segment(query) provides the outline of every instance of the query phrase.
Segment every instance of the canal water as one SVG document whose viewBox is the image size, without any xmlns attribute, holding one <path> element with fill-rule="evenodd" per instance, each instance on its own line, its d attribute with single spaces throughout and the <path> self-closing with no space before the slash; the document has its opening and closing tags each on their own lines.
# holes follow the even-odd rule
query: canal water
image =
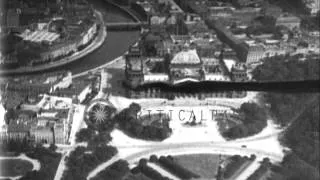
<svg viewBox="0 0 320 180">
<path fill-rule="evenodd" d="M 120 32 L 108 32 L 108 35 L 106 40 L 102 46 L 98 49 L 90 54 L 80 59 L 60 67 L 55 68 L 50 70 L 50 71 L 61 70 L 69 70 L 74 74 L 80 73 L 84 71 L 89 70 L 104 64 L 124 54 L 127 50 L 130 45 L 136 42 L 139 37 L 139 32 L 131 31 L 125 32 L 127 31 L 124 31 Z"/>
<path fill-rule="evenodd" d="M 65 65 L 61 67 L 55 68 L 49 71 L 62 70 L 70 70 L 74 74 L 80 73 L 84 71 L 89 70 L 104 64 L 122 55 L 127 51 L 129 46 L 134 43 L 139 39 L 139 33 L 141 32 L 135 31 L 126 31 L 114 32 L 107 32 L 107 39 L 100 48 L 88 55 L 78 60 Z M 109 4 L 103 0 L 90 0 L 89 3 L 93 5 L 93 7 L 97 9 L 102 12 L 104 16 L 105 22 L 123 22 L 134 21 L 132 17 L 127 14 L 119 9 Z"/>
</svg>

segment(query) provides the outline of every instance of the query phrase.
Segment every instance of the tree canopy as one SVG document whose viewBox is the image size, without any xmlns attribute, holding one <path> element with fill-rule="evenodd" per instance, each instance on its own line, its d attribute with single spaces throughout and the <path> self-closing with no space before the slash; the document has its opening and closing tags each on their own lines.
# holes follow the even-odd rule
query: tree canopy
<svg viewBox="0 0 320 180">
<path fill-rule="evenodd" d="M 253 74 L 253 78 L 259 81 L 291 81 L 314 80 L 319 80 L 319 74 L 320 76 L 319 67 L 320 63 L 319 60 L 308 56 L 306 61 L 300 61 L 297 56 L 290 57 L 288 56 L 276 56 L 274 57 L 264 59 L 263 64 L 254 69 L 252 73 Z"/>
</svg>

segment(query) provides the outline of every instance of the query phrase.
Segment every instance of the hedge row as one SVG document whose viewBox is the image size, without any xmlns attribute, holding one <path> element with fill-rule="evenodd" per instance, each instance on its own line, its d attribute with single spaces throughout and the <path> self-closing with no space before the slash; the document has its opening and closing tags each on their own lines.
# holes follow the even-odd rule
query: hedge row
<svg viewBox="0 0 320 180">
<path fill-rule="evenodd" d="M 224 178 L 230 178 L 241 166 L 249 160 L 249 158 L 247 157 L 242 157 L 238 155 L 236 155 L 231 157 L 231 162 L 225 167 Z"/>
<path fill-rule="evenodd" d="M 166 156 L 162 156 L 158 159 L 158 163 L 167 170 L 173 174 L 177 176 L 182 179 L 186 179 L 199 178 L 200 176 L 196 174 L 185 168 L 179 164 L 175 162 L 173 158 L 170 156 L 164 157 Z"/>
<path fill-rule="evenodd" d="M 160 173 L 153 169 L 147 166 L 147 161 L 144 159 L 140 161 L 138 167 L 137 167 L 140 172 L 141 172 L 148 177 L 153 180 L 171 180 L 167 177 L 165 177 L 160 174 Z"/>
<path fill-rule="evenodd" d="M 252 174 L 251 174 L 247 180 L 253 180 L 260 179 L 270 168 L 266 165 L 262 165 Z"/>
</svg>

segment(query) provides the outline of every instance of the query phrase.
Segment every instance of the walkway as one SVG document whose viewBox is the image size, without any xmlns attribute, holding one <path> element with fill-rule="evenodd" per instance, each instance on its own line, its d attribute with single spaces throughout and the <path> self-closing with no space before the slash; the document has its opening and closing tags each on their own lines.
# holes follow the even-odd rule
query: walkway
<svg viewBox="0 0 320 180">
<path fill-rule="evenodd" d="M 20 156 L 10 157 L 0 157 L 0 160 L 9 159 L 19 159 L 31 162 L 33 166 L 33 170 L 32 168 L 33 172 L 34 170 L 36 171 L 40 170 L 41 166 L 40 162 L 38 160 L 34 159 L 31 158 L 22 153 L 23 154 L 18 155 Z"/>
<path fill-rule="evenodd" d="M 250 177 L 249 176 L 253 174 L 260 166 L 260 162 L 257 160 L 255 160 L 239 174 L 238 175 L 235 179 L 236 180 L 248 180 L 246 179 Z"/>
<path fill-rule="evenodd" d="M 12 157 L 1 157 L 0 155 L 0 160 L 4 160 L 17 159 L 28 161 L 33 165 L 33 167 L 32 171 L 39 171 L 41 167 L 41 165 L 39 161 L 35 159 L 33 159 L 29 157 L 22 153 L 18 156 Z M 5 179 L 9 179 L 14 180 L 21 178 L 21 176 L 9 177 L 4 177 L 0 176 L 0 180 L 1 178 Z"/>
<path fill-rule="evenodd" d="M 96 176 L 100 172 L 109 166 L 114 162 L 121 159 L 127 160 L 130 164 L 134 163 L 138 161 L 142 158 L 147 158 L 153 154 L 157 154 L 158 156 L 165 155 L 175 155 L 198 154 L 220 154 L 235 155 L 237 154 L 242 155 L 249 156 L 254 153 L 257 157 L 257 160 L 261 160 L 265 157 L 271 158 L 269 159 L 274 162 L 278 162 L 282 161 L 282 155 L 271 153 L 265 151 L 254 149 L 243 148 L 239 147 L 222 145 L 217 145 L 210 143 L 195 143 L 191 145 L 189 142 L 185 144 L 181 143 L 173 145 L 166 146 L 168 145 L 159 146 L 145 150 L 140 151 L 127 156 L 122 157 L 116 156 L 110 160 L 106 162 L 101 164 L 96 168 L 90 172 L 87 178 L 88 180 Z"/>
<path fill-rule="evenodd" d="M 181 180 L 181 179 L 172 174 L 163 168 L 161 167 L 157 164 L 148 162 L 147 165 L 148 166 L 153 169 L 157 171 L 165 177 L 167 177 L 173 180 Z"/>
</svg>

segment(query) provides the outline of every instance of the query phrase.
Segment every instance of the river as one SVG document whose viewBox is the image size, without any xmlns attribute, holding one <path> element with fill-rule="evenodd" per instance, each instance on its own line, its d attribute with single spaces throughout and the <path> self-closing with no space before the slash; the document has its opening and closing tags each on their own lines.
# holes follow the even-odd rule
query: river
<svg viewBox="0 0 320 180">
<path fill-rule="evenodd" d="M 80 59 L 60 67 L 50 69 L 50 71 L 61 70 L 69 70 L 74 74 L 80 73 L 84 71 L 89 70 L 104 64 L 122 55 L 127 51 L 129 46 L 135 42 L 136 42 L 139 37 L 139 32 L 130 31 L 132 32 L 121 31 L 123 32 L 108 32 L 107 38 L 106 40 L 101 47 L 92 53 Z"/>
<path fill-rule="evenodd" d="M 26 74 L 41 74 L 44 72 L 52 72 L 57 71 L 68 70 L 72 72 L 72 74 L 76 74 L 95 68 L 113 60 L 114 59 L 124 54 L 128 49 L 130 45 L 136 42 L 139 38 L 139 31 L 121 31 L 117 32 L 113 31 L 111 32 L 107 32 L 107 37 L 104 43 L 98 49 L 82 58 L 67 64 L 54 68 L 48 70 L 31 73 Z M 118 8 L 111 5 L 103 0 L 89 0 L 88 2 L 96 9 L 100 11 L 103 15 L 105 22 L 131 22 L 135 20 L 125 12 L 124 12 Z"/>
<path fill-rule="evenodd" d="M 129 46 L 137 41 L 139 37 L 139 31 L 123 31 L 117 32 L 111 31 L 113 32 L 108 32 L 106 40 L 101 47 L 92 53 L 78 60 L 65 65 L 61 67 L 51 69 L 50 71 L 61 70 L 70 70 L 74 74 L 80 73 L 84 71 L 89 70 L 104 64 L 122 55 L 127 51 Z M 120 22 L 133 21 L 133 19 L 119 9 L 114 7 L 107 3 L 103 0 L 90 0 L 89 3 L 93 5 L 93 7 L 103 13 L 105 22 L 112 22 L 116 21 Z"/>
</svg>

